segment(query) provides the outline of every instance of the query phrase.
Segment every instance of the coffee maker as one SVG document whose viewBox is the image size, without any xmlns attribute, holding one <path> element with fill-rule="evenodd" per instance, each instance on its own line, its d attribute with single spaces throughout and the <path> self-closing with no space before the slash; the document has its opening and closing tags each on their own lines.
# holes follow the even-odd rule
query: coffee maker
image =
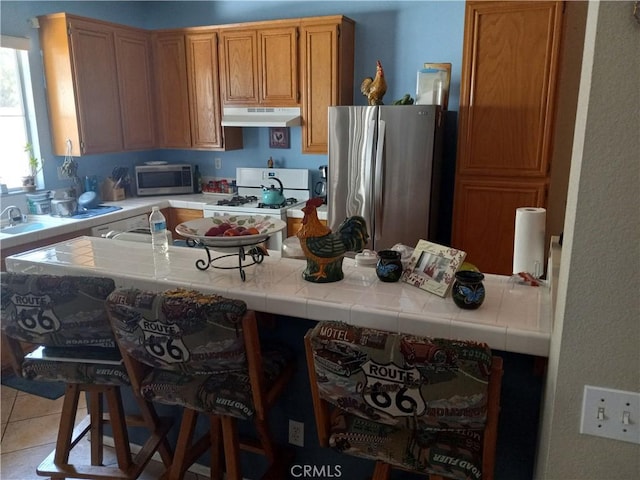
<svg viewBox="0 0 640 480">
<path fill-rule="evenodd" d="M 320 180 L 315 184 L 314 191 L 315 195 L 322 198 L 325 205 L 327 201 L 327 188 L 328 168 L 327 164 L 319 167 L 320 173 Z"/>
</svg>

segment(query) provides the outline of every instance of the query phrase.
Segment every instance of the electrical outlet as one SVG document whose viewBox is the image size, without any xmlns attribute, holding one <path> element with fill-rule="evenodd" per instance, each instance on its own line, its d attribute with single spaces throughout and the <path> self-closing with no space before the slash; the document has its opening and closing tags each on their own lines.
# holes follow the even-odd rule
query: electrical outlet
<svg viewBox="0 0 640 480">
<path fill-rule="evenodd" d="M 221 169 L 222 165 L 222 161 L 220 157 L 217 157 L 214 159 L 215 169 Z"/>
<path fill-rule="evenodd" d="M 604 437 L 633 443 L 640 444 L 640 393 L 629 392 L 585 385 L 584 390 L 582 416 L 580 433 Z"/>
<path fill-rule="evenodd" d="M 289 443 L 300 447 L 304 447 L 304 423 L 289 419 Z"/>
</svg>

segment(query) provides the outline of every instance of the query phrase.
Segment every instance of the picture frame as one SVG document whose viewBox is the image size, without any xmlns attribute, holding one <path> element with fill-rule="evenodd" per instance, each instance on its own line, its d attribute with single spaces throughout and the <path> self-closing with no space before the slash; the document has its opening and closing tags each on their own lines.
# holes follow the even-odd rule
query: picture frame
<svg viewBox="0 0 640 480">
<path fill-rule="evenodd" d="M 270 148 L 277 148 L 286 149 L 290 148 L 290 144 L 289 127 L 269 127 L 269 142 Z"/>
<path fill-rule="evenodd" d="M 416 246 L 409 263 L 402 276 L 402 281 L 444 298 L 455 278 L 455 274 L 463 262 L 466 256 L 466 252 L 450 247 L 437 244 L 421 239 Z"/>
<path fill-rule="evenodd" d="M 416 104 L 438 104 L 446 111 L 448 107 L 448 101 L 451 77 L 451 63 L 424 63 L 423 69 L 418 70 L 416 93 Z"/>
</svg>

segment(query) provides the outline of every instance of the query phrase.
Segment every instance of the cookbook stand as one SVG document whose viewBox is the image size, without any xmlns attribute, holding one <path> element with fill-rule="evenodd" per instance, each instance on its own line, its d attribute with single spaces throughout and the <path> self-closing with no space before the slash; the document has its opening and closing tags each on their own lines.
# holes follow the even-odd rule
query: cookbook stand
<svg viewBox="0 0 640 480">
<path fill-rule="evenodd" d="M 244 269 L 246 267 L 261 263 L 264 259 L 264 250 L 257 245 L 267 240 L 263 239 L 255 244 L 242 245 L 238 246 L 238 253 L 234 253 L 224 254 L 213 257 L 210 248 L 199 240 L 191 238 L 186 238 L 186 244 L 190 247 L 202 247 L 205 251 L 207 255 L 207 260 L 199 259 L 196 262 L 196 267 L 203 271 L 209 268 L 226 269 L 238 269 L 242 280 L 245 281 L 246 275 Z M 238 266 L 219 266 L 213 264 L 223 259 L 234 256 L 238 256 Z M 251 260 L 246 260 L 248 255 Z M 246 251 L 245 247 L 251 247 Z"/>
</svg>

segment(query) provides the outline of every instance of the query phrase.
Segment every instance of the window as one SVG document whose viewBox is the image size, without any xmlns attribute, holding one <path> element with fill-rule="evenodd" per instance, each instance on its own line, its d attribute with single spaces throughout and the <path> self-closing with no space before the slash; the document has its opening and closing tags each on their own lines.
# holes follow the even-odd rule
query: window
<svg viewBox="0 0 640 480">
<path fill-rule="evenodd" d="M 28 161 L 29 157 L 25 150 L 26 143 L 32 143 L 36 157 L 40 159 L 35 130 L 33 100 L 27 53 L 29 46 L 29 40 L 25 38 L 10 37 L 2 35 L 0 45 L 0 183 L 5 183 L 9 189 L 19 189 L 22 185 L 21 177 L 29 173 Z M 38 185 L 43 186 L 42 173 L 39 173 Z"/>
</svg>

